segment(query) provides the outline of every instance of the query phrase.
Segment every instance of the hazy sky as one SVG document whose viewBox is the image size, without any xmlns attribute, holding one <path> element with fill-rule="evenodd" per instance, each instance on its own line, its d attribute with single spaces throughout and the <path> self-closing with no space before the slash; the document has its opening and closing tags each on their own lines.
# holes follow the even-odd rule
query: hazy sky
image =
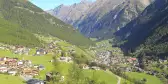
<svg viewBox="0 0 168 84">
<path fill-rule="evenodd" d="M 63 4 L 66 5 L 70 5 L 76 3 L 78 3 L 82 0 L 28 0 L 30 1 L 36 5 L 44 10 L 47 10 L 52 9 L 58 6 L 59 5 Z M 96 1 L 94 0 L 87 0 L 90 1 Z"/>
</svg>

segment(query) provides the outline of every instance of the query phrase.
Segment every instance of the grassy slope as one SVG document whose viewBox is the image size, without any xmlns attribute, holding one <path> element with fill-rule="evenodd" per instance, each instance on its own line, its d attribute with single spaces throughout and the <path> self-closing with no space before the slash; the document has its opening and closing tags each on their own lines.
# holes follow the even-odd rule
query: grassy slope
<svg viewBox="0 0 168 84">
<path fill-rule="evenodd" d="M 129 74 L 127 75 L 133 78 L 135 78 L 141 80 L 144 78 L 148 79 L 147 80 L 146 84 L 164 84 L 161 82 L 162 81 L 157 78 L 157 77 L 149 75 L 143 73 L 131 72 L 126 74 Z"/>
<path fill-rule="evenodd" d="M 36 46 L 40 46 L 40 41 L 31 33 L 25 30 L 21 29 L 18 25 L 14 24 L 11 23 L 1 18 L 0 19 L 0 31 L 1 29 L 0 34 L 0 39 L 1 37 L 0 42 L 1 42 L 14 45 L 20 44 L 21 45 L 25 45 Z"/>
<path fill-rule="evenodd" d="M 1 17 L 2 17 L 7 20 L 13 23 L 17 24 L 22 28 L 31 32 L 32 33 L 36 33 L 46 35 L 51 35 L 60 38 L 60 39 L 68 41 L 73 44 L 77 45 L 81 45 L 83 46 L 91 44 L 92 42 L 88 39 L 83 36 L 78 32 L 71 27 L 71 26 L 66 24 L 52 16 L 46 13 L 42 10 L 29 2 L 22 2 L 25 0 L 2 0 L 0 1 Z"/>
<path fill-rule="evenodd" d="M 99 82 L 103 81 L 107 84 L 117 84 L 117 78 L 114 74 L 103 71 L 99 71 L 89 70 L 84 70 L 83 72 L 85 76 L 90 77 L 92 77 L 93 75 L 99 80 L 97 81 L 101 81 Z"/>
</svg>

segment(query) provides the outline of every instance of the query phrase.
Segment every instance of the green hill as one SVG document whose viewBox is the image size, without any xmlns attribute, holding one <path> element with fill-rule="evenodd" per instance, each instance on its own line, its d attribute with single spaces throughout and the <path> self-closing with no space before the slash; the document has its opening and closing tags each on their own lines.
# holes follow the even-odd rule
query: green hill
<svg viewBox="0 0 168 84">
<path fill-rule="evenodd" d="M 34 34 L 51 35 L 55 37 L 57 37 L 63 40 L 65 40 L 75 45 L 85 46 L 91 44 L 92 42 L 88 39 L 83 36 L 78 32 L 72 28 L 73 27 L 69 25 L 64 23 L 58 19 L 57 19 L 49 14 L 45 12 L 31 3 L 29 2 L 25 2 L 25 0 L 1 0 L 0 3 L 0 17 L 10 23 L 18 25 L 22 31 L 27 31 L 27 33 L 24 33 L 25 36 L 29 36 L 28 33 L 29 31 L 29 33 L 33 35 Z M 35 44 L 39 44 L 38 39 L 35 39 L 38 41 L 32 41 L 31 43 Z M 9 27 L 11 28 L 11 32 L 15 35 L 12 36 L 14 36 L 17 34 L 14 32 L 14 28 Z M 20 40 L 20 38 L 16 39 L 17 38 L 14 38 L 10 40 L 12 41 L 15 40 Z M 1 42 L 5 42 L 3 41 L 7 38 L 3 38 L 2 37 Z M 30 35 L 29 39 L 35 38 L 34 36 L 31 36 Z M 19 44 L 23 42 L 18 42 Z M 29 43 L 28 46 L 30 46 Z M 3 27 L 2 25 L 1 27 Z M 4 29 L 3 31 L 5 31 Z"/>
<path fill-rule="evenodd" d="M 0 42 L 2 42 L 8 44 L 15 45 L 19 45 L 17 44 L 22 45 L 29 45 L 30 47 L 35 46 L 41 46 L 40 41 L 31 33 L 30 32 L 20 28 L 18 25 L 14 24 L 11 23 L 1 18 L 0 19 L 0 31 L 1 29 L 0 34 L 0 39 L 1 37 Z"/>
</svg>

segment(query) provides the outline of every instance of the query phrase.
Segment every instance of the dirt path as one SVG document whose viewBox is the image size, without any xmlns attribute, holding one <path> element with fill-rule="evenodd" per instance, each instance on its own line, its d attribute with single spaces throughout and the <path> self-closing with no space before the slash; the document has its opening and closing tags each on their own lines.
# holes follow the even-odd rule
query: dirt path
<svg viewBox="0 0 168 84">
<path fill-rule="evenodd" d="M 118 79 L 118 80 L 117 84 L 120 84 L 121 82 L 121 77 L 120 77 L 116 75 Z"/>
</svg>

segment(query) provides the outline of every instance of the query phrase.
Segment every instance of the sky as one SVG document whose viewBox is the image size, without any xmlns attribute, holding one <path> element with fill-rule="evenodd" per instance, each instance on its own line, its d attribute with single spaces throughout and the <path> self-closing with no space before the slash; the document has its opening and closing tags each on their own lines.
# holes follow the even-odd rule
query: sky
<svg viewBox="0 0 168 84">
<path fill-rule="evenodd" d="M 44 10 L 47 10 L 52 9 L 62 4 L 67 5 L 71 5 L 75 3 L 78 3 L 82 0 L 28 0 L 30 1 L 36 5 Z M 96 1 L 94 0 L 87 0 L 90 1 Z"/>
</svg>

